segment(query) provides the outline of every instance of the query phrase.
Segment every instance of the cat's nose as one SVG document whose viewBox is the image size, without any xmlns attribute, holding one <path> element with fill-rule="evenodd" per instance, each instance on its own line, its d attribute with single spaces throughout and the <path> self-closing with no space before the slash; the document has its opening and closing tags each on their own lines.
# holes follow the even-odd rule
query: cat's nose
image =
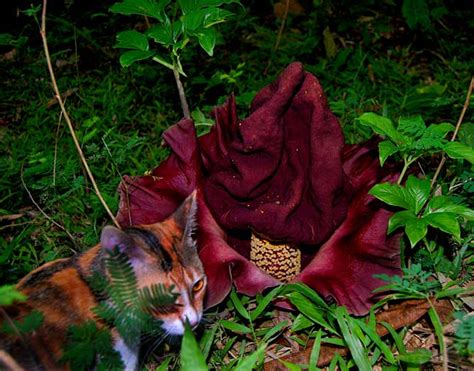
<svg viewBox="0 0 474 371">
<path fill-rule="evenodd" d="M 194 329 L 198 324 L 199 322 L 199 318 L 198 314 L 193 311 L 191 313 L 191 311 L 183 315 L 183 322 L 185 322 L 187 320 L 190 326 L 190 327 Z"/>
</svg>

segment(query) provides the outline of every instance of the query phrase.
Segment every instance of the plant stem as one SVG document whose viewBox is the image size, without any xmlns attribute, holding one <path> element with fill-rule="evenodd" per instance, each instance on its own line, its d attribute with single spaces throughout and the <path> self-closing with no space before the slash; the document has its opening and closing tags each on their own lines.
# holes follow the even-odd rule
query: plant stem
<svg viewBox="0 0 474 371">
<path fill-rule="evenodd" d="M 185 93 L 183 85 L 181 81 L 179 72 L 175 63 L 173 66 L 173 72 L 178 90 L 181 106 L 183 112 L 183 116 L 187 119 L 191 118 L 190 113 L 190 112 Z"/>
<path fill-rule="evenodd" d="M 45 56 L 51 80 L 55 94 L 55 98 L 57 99 L 73 140 L 81 161 L 92 184 L 96 194 L 112 221 L 119 228 L 121 228 L 119 224 L 106 203 L 97 185 L 94 177 L 89 167 L 78 140 L 71 120 L 66 109 L 61 95 L 58 88 L 52 65 L 46 34 L 46 14 L 47 0 L 43 0 L 43 4 L 41 24 L 40 34 L 42 39 Z"/>
<path fill-rule="evenodd" d="M 404 159 L 404 165 L 402 170 L 397 181 L 397 185 L 400 185 L 402 181 L 407 170 L 411 163 L 411 161 L 406 161 L 408 160 Z"/>
<path fill-rule="evenodd" d="M 459 131 L 464 118 L 465 112 L 466 112 L 468 107 L 469 107 L 470 100 L 473 88 L 474 88 L 474 77 L 472 77 L 470 83 L 466 97 L 466 99 L 455 129 L 450 141 L 453 142 L 456 138 Z M 441 160 L 438 166 L 431 182 L 431 187 L 432 189 L 446 161 L 446 157 L 444 153 L 443 154 Z"/>
</svg>

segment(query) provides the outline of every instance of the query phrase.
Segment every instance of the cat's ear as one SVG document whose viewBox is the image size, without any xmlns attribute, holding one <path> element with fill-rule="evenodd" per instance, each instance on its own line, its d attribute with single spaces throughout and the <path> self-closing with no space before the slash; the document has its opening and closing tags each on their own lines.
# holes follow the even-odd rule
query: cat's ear
<svg viewBox="0 0 474 371">
<path fill-rule="evenodd" d="M 107 226 L 102 230 L 101 237 L 101 244 L 102 248 L 109 250 L 113 250 L 117 246 L 121 252 L 125 252 L 128 249 L 132 247 L 133 243 L 132 239 L 128 234 L 121 230 L 113 226 Z"/>
<path fill-rule="evenodd" d="M 189 238 L 191 238 L 197 227 L 197 191 L 195 190 L 188 196 L 172 216 L 173 218 L 182 229 L 183 231 L 183 235 Z"/>
</svg>

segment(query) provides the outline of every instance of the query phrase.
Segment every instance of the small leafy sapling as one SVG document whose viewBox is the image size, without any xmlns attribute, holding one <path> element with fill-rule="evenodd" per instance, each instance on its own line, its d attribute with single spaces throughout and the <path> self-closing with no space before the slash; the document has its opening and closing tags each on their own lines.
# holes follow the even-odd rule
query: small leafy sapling
<svg viewBox="0 0 474 371">
<path fill-rule="evenodd" d="M 129 30 L 121 32 L 117 35 L 117 43 L 114 47 L 129 49 L 121 55 L 120 62 L 123 67 L 127 67 L 138 61 L 151 59 L 173 71 L 179 94 L 184 117 L 189 118 L 190 113 L 180 76 L 186 76 L 181 63 L 181 53 L 191 40 L 197 40 L 200 46 L 209 56 L 213 56 L 214 49 L 218 34 L 214 26 L 225 21 L 234 14 L 222 8 L 222 5 L 234 3 L 240 4 L 239 0 L 125 0 L 112 6 L 109 11 L 126 15 L 143 15 L 150 27 L 144 32 Z M 155 43 L 150 48 L 150 39 Z"/>
</svg>

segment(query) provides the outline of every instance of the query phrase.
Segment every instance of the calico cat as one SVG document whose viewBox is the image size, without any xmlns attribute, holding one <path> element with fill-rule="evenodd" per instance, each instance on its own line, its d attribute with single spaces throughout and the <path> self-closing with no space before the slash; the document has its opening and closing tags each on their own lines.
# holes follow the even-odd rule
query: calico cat
<svg viewBox="0 0 474 371">
<path fill-rule="evenodd" d="M 169 313 L 154 314 L 162 321 L 162 329 L 167 333 L 173 335 L 181 335 L 185 332 L 183 322 L 187 320 L 193 328 L 201 321 L 206 286 L 206 279 L 193 236 L 197 207 L 195 191 L 183 203 L 175 213 L 161 223 L 131 227 L 122 231 L 112 226 L 105 227 L 102 232 L 100 244 L 77 256 L 48 263 L 30 273 L 18 283 L 17 289 L 28 297 L 28 301 L 5 308 L 9 319 L 21 319 L 33 310 L 38 310 L 45 316 L 41 326 L 26 338 L 0 335 L 0 349 L 11 355 L 20 366 L 27 370 L 68 368 L 60 361 L 69 326 L 83 323 L 88 320 L 95 320 L 98 326 L 104 326 L 91 310 L 98 305 L 99 299 L 91 288 L 88 279 L 95 272 L 100 272 L 106 280 L 107 275 L 105 264 L 106 251 L 117 248 L 127 255 L 136 276 L 139 288 L 161 283 L 168 287 L 173 285 L 175 293 L 179 294 L 174 305 Z M 126 370 L 136 370 L 138 360 L 139 344 L 131 348 L 127 346 L 116 330 L 111 329 L 115 348 L 120 354 Z M 0 317 L 0 322 L 6 320 Z"/>
</svg>

